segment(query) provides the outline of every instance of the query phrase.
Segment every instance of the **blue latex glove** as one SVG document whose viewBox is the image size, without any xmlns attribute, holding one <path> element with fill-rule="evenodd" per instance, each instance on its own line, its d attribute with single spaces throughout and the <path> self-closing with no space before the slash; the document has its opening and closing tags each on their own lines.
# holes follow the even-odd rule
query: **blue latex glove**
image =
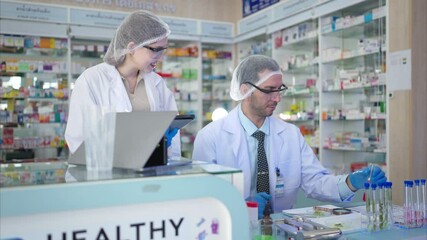
<svg viewBox="0 0 427 240">
<path fill-rule="evenodd" d="M 263 218 L 264 214 L 263 214 L 267 201 L 269 201 L 271 198 L 272 197 L 268 194 L 264 192 L 260 192 L 255 195 L 254 199 L 258 204 L 258 219 L 259 219 Z"/>
<path fill-rule="evenodd" d="M 349 179 L 353 187 L 357 189 L 357 190 L 360 189 L 364 188 L 364 184 L 366 181 L 367 183 L 370 176 L 370 167 L 366 167 L 364 168 L 354 172 L 349 175 Z M 378 185 L 379 183 L 383 183 L 387 181 L 387 179 L 384 172 L 377 166 L 373 166 L 372 171 L 372 175 L 370 181 L 371 184 L 374 183 Z"/>
<path fill-rule="evenodd" d="M 176 135 L 179 129 L 178 128 L 174 128 L 172 129 L 168 128 L 165 133 L 166 139 L 166 144 L 168 149 L 171 146 L 173 137 Z"/>
</svg>

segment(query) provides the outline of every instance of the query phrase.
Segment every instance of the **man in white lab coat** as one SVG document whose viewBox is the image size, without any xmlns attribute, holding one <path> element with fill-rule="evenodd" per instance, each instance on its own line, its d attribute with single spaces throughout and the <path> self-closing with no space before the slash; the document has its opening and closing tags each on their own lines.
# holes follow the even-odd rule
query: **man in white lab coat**
<svg viewBox="0 0 427 240">
<path fill-rule="evenodd" d="M 167 48 L 169 31 L 168 25 L 158 17 L 147 11 L 140 10 L 131 14 L 121 23 L 112 40 L 102 63 L 85 70 L 76 81 L 71 97 L 68 121 L 65 134 L 66 141 L 71 152 L 75 152 L 84 140 L 83 129 L 83 113 L 86 105 L 93 105 L 110 108 L 118 112 L 145 111 L 177 111 L 177 106 L 172 93 L 167 87 L 166 82 L 153 70 Z M 169 151 L 171 157 L 179 157 L 181 154 L 179 134 L 176 129 L 166 133 L 168 145 L 172 145 Z"/>
<path fill-rule="evenodd" d="M 310 147 L 305 141 L 298 128 L 275 117 L 271 117 L 283 93 L 287 88 L 282 82 L 282 73 L 276 61 L 269 57 L 258 55 L 253 55 L 243 60 L 234 71 L 230 90 L 230 94 L 233 99 L 242 102 L 229 113 L 226 117 L 211 123 L 198 132 L 194 145 L 193 159 L 211 162 L 240 169 L 244 172 L 244 199 L 257 201 L 259 205 L 259 217 L 261 217 L 267 200 L 271 200 L 272 211 L 276 212 L 291 208 L 295 201 L 299 187 L 310 197 L 322 201 L 331 201 L 338 202 L 351 200 L 356 190 L 361 188 L 369 175 L 369 169 L 363 169 L 349 175 L 337 176 L 332 175 L 322 166 Z M 268 164 L 268 185 L 264 191 L 257 188 L 266 182 L 259 183 L 263 172 L 256 171 L 260 167 L 257 162 L 259 141 L 252 134 L 260 130 L 265 134 L 264 145 L 265 154 Z M 371 182 L 386 182 L 386 177 L 379 167 L 375 167 L 372 176 Z"/>
</svg>

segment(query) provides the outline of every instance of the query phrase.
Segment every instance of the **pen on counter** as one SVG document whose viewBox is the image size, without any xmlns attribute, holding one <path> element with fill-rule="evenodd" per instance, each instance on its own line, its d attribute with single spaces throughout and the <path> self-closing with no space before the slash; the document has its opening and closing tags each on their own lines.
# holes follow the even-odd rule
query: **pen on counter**
<svg viewBox="0 0 427 240">
<path fill-rule="evenodd" d="M 370 172 L 368 180 L 369 183 L 371 183 L 371 181 L 373 170 L 374 164 L 371 163 L 370 168 Z"/>
</svg>

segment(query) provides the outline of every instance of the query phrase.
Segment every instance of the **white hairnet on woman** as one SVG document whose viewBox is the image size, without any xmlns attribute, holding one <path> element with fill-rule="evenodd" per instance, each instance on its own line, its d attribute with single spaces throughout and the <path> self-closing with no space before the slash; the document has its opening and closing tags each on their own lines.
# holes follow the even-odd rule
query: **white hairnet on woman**
<svg viewBox="0 0 427 240">
<path fill-rule="evenodd" d="M 276 61 L 271 58 L 261 55 L 252 55 L 241 61 L 234 71 L 231 82 L 230 91 L 230 95 L 232 99 L 236 101 L 240 101 L 244 99 L 250 95 L 256 88 L 254 87 L 260 85 L 274 75 L 282 75 L 280 68 Z M 266 75 L 261 78 L 259 73 L 267 69 L 271 71 L 270 73 Z M 244 84 L 246 84 L 245 88 L 240 87 Z"/>
<path fill-rule="evenodd" d="M 105 62 L 112 65 L 117 66 L 121 65 L 123 62 L 126 54 L 144 46 L 146 46 L 152 43 L 156 42 L 169 36 L 170 32 L 169 26 L 157 16 L 147 11 L 141 10 L 134 13 L 125 18 L 116 31 L 115 35 L 111 41 L 107 52 L 104 58 Z M 128 43 L 133 41 L 136 45 L 132 48 L 128 50 Z"/>
</svg>

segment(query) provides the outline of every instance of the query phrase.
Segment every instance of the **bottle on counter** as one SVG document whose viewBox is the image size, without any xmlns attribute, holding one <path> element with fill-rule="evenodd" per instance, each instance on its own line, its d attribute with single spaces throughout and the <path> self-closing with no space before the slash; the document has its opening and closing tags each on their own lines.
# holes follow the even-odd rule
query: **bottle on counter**
<svg viewBox="0 0 427 240">
<path fill-rule="evenodd" d="M 270 202 L 267 202 L 263 213 L 264 215 L 264 216 L 260 221 L 260 234 L 263 240 L 264 239 L 273 239 L 273 230 L 272 232 L 273 225 L 273 221 L 270 215 L 271 213 L 271 209 Z"/>
</svg>

